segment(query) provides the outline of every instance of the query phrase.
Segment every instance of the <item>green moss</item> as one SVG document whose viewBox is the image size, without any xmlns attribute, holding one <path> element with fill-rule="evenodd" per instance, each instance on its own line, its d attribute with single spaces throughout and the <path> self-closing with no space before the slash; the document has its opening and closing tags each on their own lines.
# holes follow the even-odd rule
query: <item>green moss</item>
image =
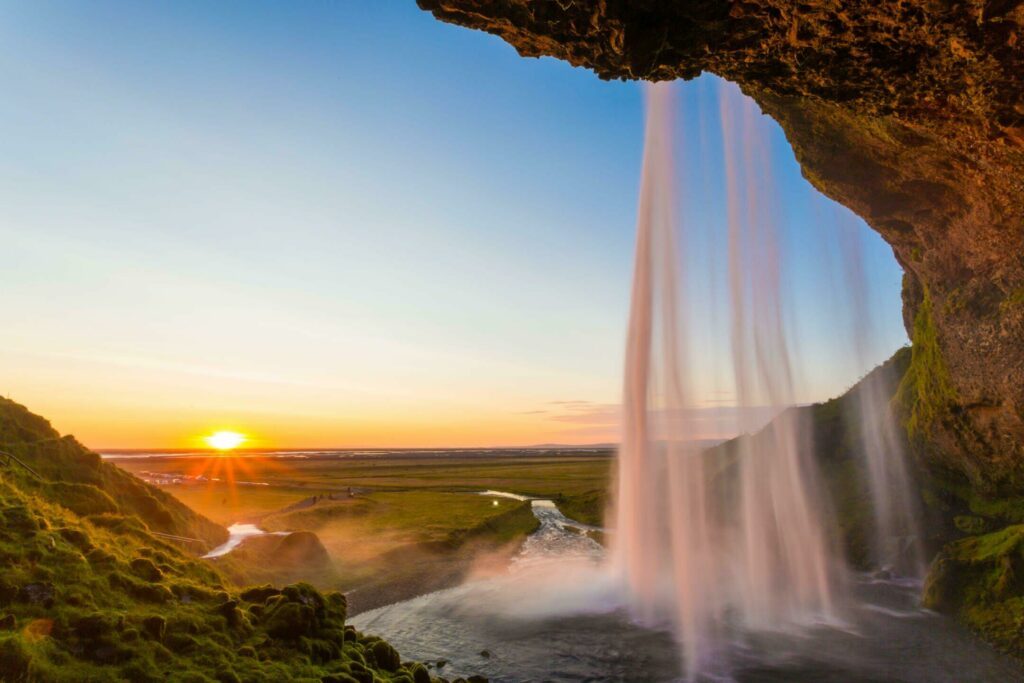
<svg viewBox="0 0 1024 683">
<path fill-rule="evenodd" d="M 923 601 L 925 606 L 955 615 L 984 638 L 1003 650 L 1019 656 L 1024 655 L 1024 632 L 1020 629 L 1024 619 L 1024 525 L 1013 525 L 988 534 L 967 537 L 946 546 L 935 561 L 926 583 Z"/>
<path fill-rule="evenodd" d="M 926 291 L 914 320 L 910 364 L 900 384 L 897 397 L 905 413 L 905 427 L 911 439 L 924 439 L 932 427 L 956 402 L 957 396 L 952 384 L 939 346 L 930 297 Z"/>
<path fill-rule="evenodd" d="M 371 645 L 370 650 L 374 659 L 379 667 L 391 672 L 394 672 L 398 670 L 401 662 L 398 652 L 386 642 L 382 640 L 378 640 Z"/>
<path fill-rule="evenodd" d="M 82 516 L 118 512 L 119 508 L 110 496 L 98 487 L 92 485 L 63 482 L 49 482 L 47 487 L 52 498 L 65 507 Z"/>
<path fill-rule="evenodd" d="M 558 497 L 555 501 L 559 509 L 566 517 L 593 526 L 602 526 L 604 515 L 607 505 L 607 487 L 577 494 L 563 495 Z"/>
<path fill-rule="evenodd" d="M 450 543 L 460 544 L 466 540 L 482 538 L 501 544 L 521 539 L 535 531 L 540 526 L 540 522 L 533 513 L 529 502 L 523 502 L 514 505 L 511 509 L 486 519 L 476 526 L 464 532 L 453 532 L 450 536 Z"/>
<path fill-rule="evenodd" d="M 954 524 L 957 529 L 963 533 L 968 534 L 980 534 L 985 532 L 988 525 L 987 520 L 981 517 L 966 515 L 959 515 L 954 517 Z"/>
</svg>

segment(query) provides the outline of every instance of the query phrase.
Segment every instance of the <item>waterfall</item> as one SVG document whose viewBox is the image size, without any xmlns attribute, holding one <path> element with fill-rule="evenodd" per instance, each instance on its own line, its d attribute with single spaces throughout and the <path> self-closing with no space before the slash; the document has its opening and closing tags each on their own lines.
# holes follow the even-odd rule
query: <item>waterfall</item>
<svg viewBox="0 0 1024 683">
<path fill-rule="evenodd" d="M 923 577 L 927 568 L 920 525 L 921 514 L 900 432 L 891 404 L 892 393 L 900 378 L 880 369 L 866 376 L 857 391 L 856 404 L 846 417 L 849 422 L 857 425 L 861 454 L 865 461 L 868 487 L 871 493 L 875 531 L 871 550 L 873 563 L 881 567 L 890 567 L 904 576 Z M 852 339 L 854 356 L 862 367 L 868 364 L 870 342 L 874 335 L 874 320 L 866 301 L 867 279 L 861 245 L 856 236 L 856 226 L 840 214 L 836 218 L 843 265 L 846 295 L 852 300 Z"/>
<path fill-rule="evenodd" d="M 732 395 L 736 401 L 735 432 L 750 433 L 762 426 L 753 416 L 767 411 L 778 416 L 767 431 L 704 454 L 697 446 L 686 415 L 702 402 L 701 367 L 690 340 L 708 323 L 688 303 L 684 288 L 700 286 L 678 272 L 679 248 L 710 240 L 710 226 L 677 225 L 674 187 L 673 86 L 659 83 L 646 88 L 647 118 L 637 224 L 636 251 L 624 380 L 623 437 L 616 469 L 616 507 L 612 559 L 621 576 L 637 619 L 647 623 L 670 623 L 682 648 L 684 670 L 690 679 L 721 664 L 718 654 L 729 636 L 744 629 L 777 628 L 830 618 L 843 588 L 839 566 L 825 533 L 828 516 L 816 492 L 820 490 L 807 431 L 795 411 L 792 370 L 780 290 L 780 259 L 767 148 L 755 105 L 734 89 L 719 89 L 728 203 L 728 266 Z"/>
</svg>

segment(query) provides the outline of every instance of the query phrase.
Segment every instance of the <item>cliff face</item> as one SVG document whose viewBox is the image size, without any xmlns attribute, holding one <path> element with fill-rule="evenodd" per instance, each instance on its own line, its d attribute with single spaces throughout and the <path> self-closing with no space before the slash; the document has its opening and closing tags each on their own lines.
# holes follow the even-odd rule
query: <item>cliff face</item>
<svg viewBox="0 0 1024 683">
<path fill-rule="evenodd" d="M 782 125 L 810 182 L 827 195 L 856 211 L 891 244 L 906 273 L 904 290 L 905 320 L 916 347 L 912 375 L 902 393 L 918 438 L 927 437 L 934 463 L 967 478 L 976 489 L 990 493 L 1018 488 L 1024 471 L 1024 0 L 902 2 L 895 0 L 809 0 L 800 4 L 779 0 L 681 2 L 662 0 L 418 0 L 437 18 L 499 35 L 525 56 L 553 56 L 593 70 L 603 78 L 663 80 L 694 77 L 704 70 L 736 82 Z"/>
</svg>

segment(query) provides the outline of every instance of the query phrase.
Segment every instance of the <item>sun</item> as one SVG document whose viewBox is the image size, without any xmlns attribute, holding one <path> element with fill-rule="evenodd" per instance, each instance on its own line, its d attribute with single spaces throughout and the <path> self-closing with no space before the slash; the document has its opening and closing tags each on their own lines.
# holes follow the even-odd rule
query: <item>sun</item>
<svg viewBox="0 0 1024 683">
<path fill-rule="evenodd" d="M 204 437 L 205 442 L 212 448 L 219 451 L 225 451 L 232 450 L 236 448 L 246 441 L 246 436 L 237 432 L 229 431 L 219 431 L 208 436 Z"/>
</svg>

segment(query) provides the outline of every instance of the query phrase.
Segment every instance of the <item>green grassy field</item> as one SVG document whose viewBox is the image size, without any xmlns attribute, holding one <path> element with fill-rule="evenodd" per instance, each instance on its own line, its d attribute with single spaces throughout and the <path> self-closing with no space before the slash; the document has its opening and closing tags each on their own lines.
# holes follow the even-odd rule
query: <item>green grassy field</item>
<svg viewBox="0 0 1024 683">
<path fill-rule="evenodd" d="M 531 496 L 552 498 L 594 495 L 607 489 L 611 462 L 610 453 L 565 451 L 548 454 L 524 454 L 467 455 L 457 451 L 449 455 L 413 456 L 369 456 L 342 458 L 312 457 L 308 459 L 274 458 L 257 455 L 168 457 L 111 460 L 120 467 L 147 480 L 170 476 L 204 476 L 207 480 L 162 487 L 194 509 L 222 524 L 254 520 L 316 494 L 347 494 L 350 488 L 362 492 L 424 492 L 451 493 L 496 490 Z M 417 508 L 437 502 L 421 497 L 408 499 Z M 222 481 L 208 481 L 215 477 Z"/>
<path fill-rule="evenodd" d="M 193 509 L 222 524 L 253 522 L 270 531 L 312 531 L 318 535 L 335 565 L 340 589 L 352 592 L 356 609 L 430 590 L 457 581 L 479 557 L 508 555 L 537 525 L 527 502 L 478 495 L 488 489 L 554 499 L 568 516 L 588 524 L 601 524 L 612 459 L 609 452 L 564 451 L 545 452 L 519 451 L 482 454 L 457 451 L 444 454 L 398 454 L 344 457 L 275 458 L 261 455 L 164 457 L 110 461 L 149 481 L 178 481 L 161 487 Z"/>
</svg>

